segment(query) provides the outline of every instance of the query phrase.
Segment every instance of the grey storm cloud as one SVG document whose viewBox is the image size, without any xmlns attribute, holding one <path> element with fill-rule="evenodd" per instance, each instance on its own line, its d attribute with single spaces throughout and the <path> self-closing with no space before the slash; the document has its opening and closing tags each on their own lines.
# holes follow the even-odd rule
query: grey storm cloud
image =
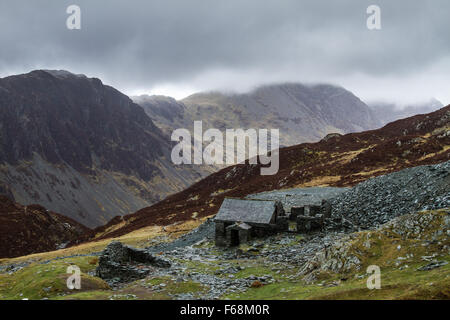
<svg viewBox="0 0 450 320">
<path fill-rule="evenodd" d="M 312 1 L 292 0 L 188 0 L 140 1 L 84 0 L 62 1 L 50 0 L 28 1 L 0 1 L 0 76 L 40 69 L 62 69 L 97 77 L 127 93 L 144 92 L 163 86 L 196 90 L 222 89 L 227 90 L 245 90 L 260 84 L 284 81 L 319 82 L 337 83 L 352 90 L 364 99 L 383 99 L 412 100 L 434 96 L 444 100 L 450 98 L 447 91 L 450 67 L 450 41 L 448 25 L 449 0 L 419 1 L 393 0 L 316 0 Z M 371 31 L 366 28 L 367 7 L 373 3 L 381 7 L 382 30 Z M 66 25 L 66 8 L 73 3 L 81 8 L 81 30 L 67 30 Z"/>
</svg>

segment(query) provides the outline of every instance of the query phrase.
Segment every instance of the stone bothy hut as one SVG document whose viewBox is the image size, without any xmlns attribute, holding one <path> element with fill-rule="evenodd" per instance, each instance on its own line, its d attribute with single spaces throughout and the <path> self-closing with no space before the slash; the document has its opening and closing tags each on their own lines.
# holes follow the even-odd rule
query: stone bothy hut
<svg viewBox="0 0 450 320">
<path fill-rule="evenodd" d="M 288 231 L 288 220 L 286 216 L 281 202 L 270 200 L 243 200 L 239 199 L 225 198 L 220 209 L 215 218 L 215 242 L 217 246 L 235 246 L 247 242 L 250 238 L 261 237 L 282 231 Z"/>
</svg>

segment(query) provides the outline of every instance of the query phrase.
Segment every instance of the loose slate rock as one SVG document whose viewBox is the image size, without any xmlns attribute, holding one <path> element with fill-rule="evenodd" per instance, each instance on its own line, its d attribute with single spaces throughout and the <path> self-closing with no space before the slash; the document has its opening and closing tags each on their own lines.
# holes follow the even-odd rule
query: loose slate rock
<svg viewBox="0 0 450 320">
<path fill-rule="evenodd" d="M 396 217 L 424 210 L 433 210 L 450 207 L 450 160 L 439 164 L 415 167 L 406 169 L 393 173 L 369 179 L 359 184 L 331 200 L 332 210 L 332 219 L 327 220 L 326 229 L 341 229 L 355 231 L 362 229 L 374 229 Z"/>
<path fill-rule="evenodd" d="M 144 278 L 152 271 L 152 267 L 167 268 L 172 265 L 167 261 L 156 257 L 144 249 L 138 249 L 125 245 L 118 241 L 112 241 L 105 249 L 102 253 L 99 259 L 99 265 L 96 270 L 96 275 L 105 280 L 113 280 L 113 282 L 128 282 Z"/>
<path fill-rule="evenodd" d="M 435 269 L 448 264 L 448 262 L 446 261 L 435 261 L 417 269 L 417 270 L 422 271 L 427 271 Z"/>
</svg>

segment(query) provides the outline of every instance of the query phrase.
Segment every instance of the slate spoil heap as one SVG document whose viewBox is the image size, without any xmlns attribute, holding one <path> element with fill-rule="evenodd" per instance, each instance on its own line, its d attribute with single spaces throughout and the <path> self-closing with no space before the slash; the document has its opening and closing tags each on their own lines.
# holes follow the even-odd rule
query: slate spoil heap
<svg viewBox="0 0 450 320">
<path fill-rule="evenodd" d="M 450 160 L 436 165 L 422 166 L 410 168 L 394 173 L 370 179 L 352 188 L 348 191 L 339 195 L 331 201 L 332 209 L 332 221 L 337 222 L 328 224 L 329 229 L 344 225 L 338 221 L 345 221 L 345 228 L 355 231 L 362 229 L 373 229 L 399 216 L 423 210 L 433 210 L 450 207 Z"/>
</svg>

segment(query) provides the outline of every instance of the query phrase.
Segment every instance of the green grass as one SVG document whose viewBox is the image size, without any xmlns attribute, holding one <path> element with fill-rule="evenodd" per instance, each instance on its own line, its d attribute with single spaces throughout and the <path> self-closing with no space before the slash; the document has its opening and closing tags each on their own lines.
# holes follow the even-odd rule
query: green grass
<svg viewBox="0 0 450 320">
<path fill-rule="evenodd" d="M 243 270 L 241 270 L 233 275 L 237 278 L 246 278 L 252 275 L 259 277 L 262 276 L 270 275 L 275 276 L 273 271 L 272 271 L 270 267 L 268 267 L 264 264 L 260 263 L 254 263 L 254 264 L 250 266 L 246 266 Z"/>
<path fill-rule="evenodd" d="M 66 273 L 68 265 L 77 265 L 82 270 L 81 279 L 81 291 L 86 291 L 100 289 L 107 289 L 108 285 L 101 279 L 88 275 L 87 272 L 94 270 L 96 266 L 92 257 L 80 257 L 53 261 L 47 264 L 42 264 L 34 263 L 18 271 L 11 275 L 5 274 L 0 274 L 0 299 L 36 299 L 51 298 L 60 295 L 70 294 L 77 291 L 68 290 L 66 283 L 67 279 L 70 275 Z"/>
<path fill-rule="evenodd" d="M 168 293 L 173 294 L 192 293 L 196 294 L 204 292 L 209 288 L 197 282 L 191 281 L 187 281 L 185 282 L 170 282 L 168 283 L 166 288 L 165 289 Z"/>
<path fill-rule="evenodd" d="M 94 291 L 81 292 L 77 292 L 69 295 L 53 297 L 50 299 L 55 300 L 109 300 L 113 294 L 114 293 L 110 290 L 92 290 Z"/>
<path fill-rule="evenodd" d="M 191 280 L 187 281 L 177 281 L 168 275 L 163 277 L 156 277 L 148 279 L 137 281 L 129 286 L 125 291 L 134 292 L 138 292 L 138 288 L 142 288 L 140 285 L 143 281 L 148 290 L 144 291 L 140 290 L 140 296 L 143 298 L 149 298 L 149 296 L 156 294 L 166 299 L 170 299 L 174 295 L 180 294 L 191 293 L 195 296 L 197 296 L 202 293 L 206 292 L 209 288 L 202 284 Z M 159 290 L 157 292 L 153 291 L 153 286 L 158 286 Z"/>
<path fill-rule="evenodd" d="M 266 285 L 260 288 L 251 288 L 243 293 L 226 295 L 222 298 L 235 299 L 254 300 L 277 299 L 288 299 L 292 300 L 303 299 L 386 299 L 450 299 L 450 264 L 430 271 L 417 271 L 416 268 L 424 264 L 422 263 L 411 266 L 404 270 L 381 270 L 381 289 L 369 290 L 366 284 L 368 275 L 361 279 L 350 279 L 346 281 L 340 281 L 338 286 L 326 286 L 340 279 L 337 275 L 325 281 L 321 281 L 315 284 L 307 285 L 303 281 L 293 282 L 284 281 Z"/>
<path fill-rule="evenodd" d="M 207 274 L 214 274 L 217 270 L 221 269 L 220 264 L 219 266 L 220 261 L 213 261 L 203 262 L 187 260 L 182 260 L 182 262 L 187 268 L 186 272 L 190 273 L 191 272 L 197 272 Z"/>
</svg>

